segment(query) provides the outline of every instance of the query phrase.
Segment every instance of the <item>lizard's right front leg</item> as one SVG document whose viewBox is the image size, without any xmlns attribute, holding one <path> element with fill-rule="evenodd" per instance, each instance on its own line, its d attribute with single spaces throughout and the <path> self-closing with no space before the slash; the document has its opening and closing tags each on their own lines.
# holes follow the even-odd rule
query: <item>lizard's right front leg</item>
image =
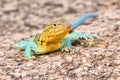
<svg viewBox="0 0 120 80">
<path fill-rule="evenodd" d="M 26 46 L 24 54 L 24 58 L 27 59 L 31 58 L 35 58 L 35 56 L 33 56 L 32 52 L 33 50 L 36 54 L 37 52 L 40 53 L 39 49 L 38 51 L 38 46 L 33 40 L 29 40 Z"/>
<path fill-rule="evenodd" d="M 11 47 L 15 47 L 21 49 L 21 50 L 25 50 L 24 55 L 25 60 L 26 59 L 33 58 L 31 50 L 36 51 L 37 51 L 38 47 L 36 43 L 31 40 L 21 40 L 21 41 L 11 44 Z"/>
</svg>

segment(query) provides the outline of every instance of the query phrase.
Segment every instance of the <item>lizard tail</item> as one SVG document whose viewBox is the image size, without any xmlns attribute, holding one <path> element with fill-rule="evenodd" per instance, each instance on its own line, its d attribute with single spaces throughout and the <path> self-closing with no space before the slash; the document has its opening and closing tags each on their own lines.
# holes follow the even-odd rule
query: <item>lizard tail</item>
<svg viewBox="0 0 120 80">
<path fill-rule="evenodd" d="M 72 29 L 76 28 L 78 26 L 82 23 L 87 19 L 93 17 L 97 17 L 99 15 L 96 13 L 88 13 L 84 14 L 84 15 L 79 17 L 73 21 L 72 20 L 71 25 Z"/>
</svg>

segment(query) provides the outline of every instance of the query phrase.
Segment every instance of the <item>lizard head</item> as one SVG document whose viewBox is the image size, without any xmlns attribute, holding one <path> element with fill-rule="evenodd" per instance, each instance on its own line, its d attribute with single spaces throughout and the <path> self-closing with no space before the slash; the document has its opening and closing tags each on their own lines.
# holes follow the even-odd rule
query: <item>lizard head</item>
<svg viewBox="0 0 120 80">
<path fill-rule="evenodd" d="M 48 38 L 48 40 L 50 42 L 50 39 L 51 41 L 55 41 L 53 40 L 54 38 L 55 40 L 60 40 L 63 39 L 67 33 L 69 33 L 71 29 L 71 27 L 65 19 L 56 20 L 56 21 L 51 22 L 50 24 L 46 25 L 45 29 L 43 31 L 41 36 L 42 39 L 44 39 L 45 38 L 45 41 Z M 46 37 L 46 38 L 45 37 Z"/>
<path fill-rule="evenodd" d="M 68 24 L 67 20 L 63 19 L 59 19 L 59 20 L 54 21 L 47 25 L 46 26 L 44 30 L 43 29 L 43 33 L 49 33 L 47 34 L 51 33 L 50 34 L 54 33 L 54 35 L 57 34 L 57 35 L 61 34 L 65 34 L 67 31 L 67 33 L 71 30 L 71 26 Z"/>
</svg>

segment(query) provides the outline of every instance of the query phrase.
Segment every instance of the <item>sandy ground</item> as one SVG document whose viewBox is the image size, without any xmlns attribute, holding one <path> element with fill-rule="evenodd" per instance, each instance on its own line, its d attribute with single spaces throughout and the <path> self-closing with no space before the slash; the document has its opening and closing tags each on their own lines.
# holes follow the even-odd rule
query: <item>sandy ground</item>
<svg viewBox="0 0 120 80">
<path fill-rule="evenodd" d="M 0 0 L 0 80 L 120 80 L 120 1 L 118 0 Z M 54 20 L 62 17 L 63 18 L 67 19 L 70 21 L 74 20 L 75 18 L 85 13 L 88 12 L 97 12 L 99 15 L 99 17 L 95 19 L 90 19 L 86 21 L 76 29 L 75 30 L 75 31 L 84 32 L 88 32 L 96 34 L 97 34 L 105 39 L 96 45 L 92 46 L 83 47 L 78 44 L 74 47 L 70 53 L 63 52 L 59 50 L 60 51 L 53 52 L 49 54 L 41 55 L 36 55 L 35 59 L 28 60 L 24 60 L 23 56 L 23 52 L 18 49 L 10 49 L 10 44 L 11 44 L 22 39 L 29 39 L 33 37 L 43 29 L 45 25 Z"/>
</svg>

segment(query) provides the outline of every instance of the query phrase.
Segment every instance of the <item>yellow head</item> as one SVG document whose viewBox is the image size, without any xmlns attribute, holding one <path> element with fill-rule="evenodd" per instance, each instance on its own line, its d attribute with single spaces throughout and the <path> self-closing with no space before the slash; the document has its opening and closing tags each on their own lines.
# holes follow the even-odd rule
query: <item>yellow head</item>
<svg viewBox="0 0 120 80">
<path fill-rule="evenodd" d="M 67 20 L 61 19 L 60 20 L 54 21 L 51 23 L 47 25 L 46 26 L 42 33 L 40 34 L 42 35 L 37 35 L 34 40 L 39 46 L 40 48 L 44 48 L 48 50 L 55 50 L 59 48 L 61 40 L 66 36 L 66 34 L 70 32 L 71 28 L 71 26 L 65 21 Z"/>
</svg>

